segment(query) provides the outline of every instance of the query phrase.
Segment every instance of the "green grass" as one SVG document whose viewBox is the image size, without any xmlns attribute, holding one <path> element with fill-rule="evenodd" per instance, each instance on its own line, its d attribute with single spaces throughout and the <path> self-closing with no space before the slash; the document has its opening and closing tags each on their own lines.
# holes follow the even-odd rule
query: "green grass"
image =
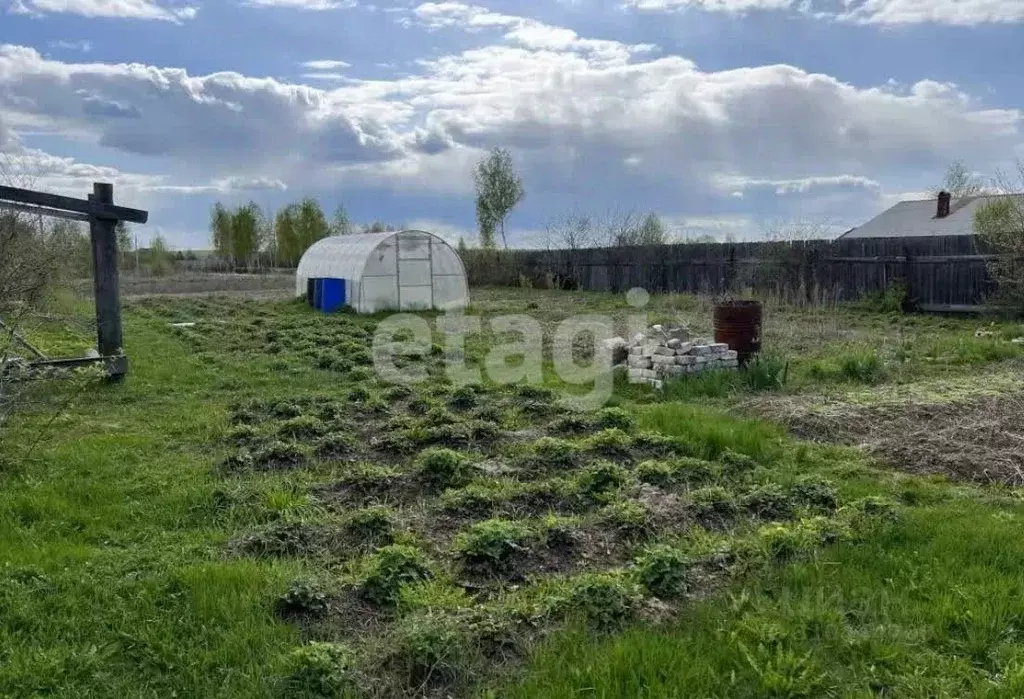
<svg viewBox="0 0 1024 699">
<path fill-rule="evenodd" d="M 967 500 L 913 509 L 893 531 L 857 545 L 841 544 L 809 561 L 788 565 L 759 580 L 748 580 L 657 631 L 638 628 L 617 636 L 598 639 L 580 630 L 552 637 L 533 656 L 521 681 L 504 687 L 493 696 L 523 699 L 582 696 L 600 699 L 643 697 L 650 699 L 689 696 L 716 697 L 1020 697 L 1024 691 L 1024 640 L 1020 627 L 1024 616 L 1024 583 L 1019 572 L 1024 559 L 1024 543 L 1017 533 L 1024 506 L 1010 503 L 997 507 Z"/>
<path fill-rule="evenodd" d="M 512 481 L 436 463 L 429 472 L 462 488 L 438 494 L 440 504 L 479 503 L 499 510 L 487 517 L 525 522 L 530 546 L 547 537 L 567 537 L 606 520 L 631 531 L 626 560 L 614 570 L 521 583 L 481 606 L 449 577 L 443 556 L 430 549 L 427 581 L 414 566 L 386 568 L 371 552 L 340 565 L 328 550 L 315 556 L 245 557 L 228 544 L 254 532 L 331 525 L 365 540 L 364 525 L 396 552 L 427 547 L 401 508 L 331 512 L 311 497 L 311 488 L 363 473 L 342 458 L 288 470 L 219 471 L 219 464 L 239 447 L 229 441 L 229 410 L 236 404 L 323 395 L 349 402 L 352 388 L 365 383 L 365 356 L 325 345 L 371 327 L 374 319 L 334 316 L 311 328 L 308 310 L 299 305 L 191 299 L 131 305 L 124 321 L 131 374 L 122 385 L 92 386 L 73 400 L 30 455 L 29 447 L 51 414 L 45 405 L 14 419 L 0 442 L 0 696 L 221 697 L 315 696 L 315 688 L 347 686 L 360 648 L 339 645 L 307 646 L 309 631 L 274 614 L 281 598 L 319 601 L 313 581 L 331 591 L 345 580 L 377 580 L 399 618 L 380 644 L 404 653 L 393 660 L 414 679 L 436 664 L 446 673 L 459 673 L 452 649 L 479 660 L 478 691 L 496 697 L 964 697 L 1012 697 L 1024 695 L 1024 543 L 1019 534 L 1024 505 L 1013 495 L 878 472 L 853 450 L 799 444 L 770 422 L 741 419 L 687 400 L 749 392 L 740 375 L 702 379 L 708 388 L 680 389 L 676 401 L 639 405 L 620 395 L 621 410 L 592 416 L 601 438 L 578 434 L 580 456 L 617 462 L 588 471 L 576 468 L 577 451 L 540 450 L 536 481 Z M 972 321 L 879 316 L 844 310 L 832 314 L 774 309 L 769 336 L 794 363 L 785 390 L 941 375 L 1019 357 L 1022 347 L 1006 342 L 1021 326 L 998 325 L 999 339 L 974 338 Z M 779 528 L 652 536 L 647 511 L 615 490 L 634 486 L 638 457 L 620 458 L 654 432 L 669 436 L 686 459 L 665 456 L 665 480 L 684 467 L 708 469 L 731 508 L 744 508 L 756 494 L 788 493 L 808 474 L 834 482 L 841 503 L 879 494 L 900 502 L 900 521 L 866 539 L 803 548 L 799 538 L 822 523 L 810 515 Z M 669 595 L 691 582 L 678 569 L 729 544 L 741 559 L 757 546 L 783 560 L 754 565 L 658 627 L 635 625 L 649 601 L 634 576 Z M 588 629 L 557 632 L 527 656 L 525 668 L 483 660 L 476 638 L 506 639 L 506 624 L 555 618 L 584 619 Z M 596 312 L 629 310 L 613 295 L 555 295 L 487 292 L 478 301 L 484 313 L 521 311 L 533 301 L 549 327 L 561 310 Z M 421 417 L 438 422 L 468 419 L 462 412 L 494 407 L 451 390 L 431 394 Z M 506 516 L 504 509 L 539 495 L 581 503 L 591 510 L 579 516 Z M 346 421 L 327 415 L 281 418 L 285 438 L 346 434 Z M 32 337 L 62 352 L 89 345 L 82 333 L 43 323 Z M 519 531 L 496 528 L 465 550 L 491 551 L 505 564 L 506 540 L 519 547 Z M 665 297 L 651 312 L 669 317 L 706 311 L 690 297 Z M 209 336 L 169 329 L 170 317 L 229 321 Z M 369 479 L 417 467 L 414 455 L 364 471 Z M 527 416 L 501 406 L 494 415 L 506 429 L 526 428 Z M 544 412 L 543 396 L 517 396 L 518 405 Z M 838 374 L 813 378 L 809 366 L 834 362 Z M 233 432 L 235 440 L 259 439 L 261 428 Z M 836 335 L 839 325 L 883 340 Z M 489 340 L 478 337 L 468 350 L 479 358 Z M 315 628 L 320 640 L 336 640 L 337 629 Z M 536 439 L 515 447 L 529 461 Z M 251 351 L 253 341 L 279 349 L 273 354 Z M 586 476 L 599 493 L 584 493 L 577 479 Z M 882 371 L 869 360 L 845 362 L 844 357 L 878 356 Z M 358 404 L 374 410 L 375 389 Z M 361 447 L 341 440 L 340 452 Z"/>
</svg>

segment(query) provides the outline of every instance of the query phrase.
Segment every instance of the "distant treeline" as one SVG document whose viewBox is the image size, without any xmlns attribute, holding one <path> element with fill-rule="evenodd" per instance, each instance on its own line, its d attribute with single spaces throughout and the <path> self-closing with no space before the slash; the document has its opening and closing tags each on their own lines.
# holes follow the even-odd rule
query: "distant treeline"
<svg viewBox="0 0 1024 699">
<path fill-rule="evenodd" d="M 273 214 L 267 213 L 257 203 L 251 202 L 231 209 L 218 202 L 211 211 L 210 229 L 215 259 L 204 264 L 205 268 L 217 267 L 234 270 L 253 270 L 295 267 L 306 250 L 318 240 L 333 235 L 400 230 L 400 226 L 381 221 L 360 225 L 350 220 L 344 207 L 339 204 L 330 220 L 314 198 L 306 198 L 297 203 L 290 204 Z"/>
</svg>

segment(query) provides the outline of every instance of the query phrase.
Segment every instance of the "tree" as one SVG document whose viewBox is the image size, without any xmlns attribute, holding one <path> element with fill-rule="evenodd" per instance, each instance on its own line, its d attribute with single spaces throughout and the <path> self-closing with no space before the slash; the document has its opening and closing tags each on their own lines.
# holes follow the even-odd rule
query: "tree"
<svg viewBox="0 0 1024 699">
<path fill-rule="evenodd" d="M 315 242 L 330 235 L 330 225 L 318 202 L 312 198 L 305 198 L 299 203 L 297 215 L 297 236 L 300 247 L 296 260 Z"/>
<path fill-rule="evenodd" d="M 233 263 L 232 255 L 234 250 L 232 213 L 218 201 L 211 210 L 211 230 L 213 247 L 218 257 Z"/>
<path fill-rule="evenodd" d="M 515 206 L 524 198 L 525 194 L 521 178 L 515 171 L 509 150 L 495 147 L 478 164 L 473 175 L 477 193 L 477 218 L 480 229 L 482 247 L 494 247 L 494 230 L 500 230 L 504 248 L 508 247 L 505 229 L 506 218 Z"/>
<path fill-rule="evenodd" d="M 933 196 L 937 196 L 939 192 L 944 191 L 950 194 L 954 200 L 975 196 L 985 193 L 985 188 L 979 177 L 974 173 L 970 171 L 962 160 L 955 160 L 948 168 L 942 186 L 933 191 Z"/>
<path fill-rule="evenodd" d="M 291 266 L 296 264 L 301 254 L 298 233 L 298 205 L 291 204 L 277 212 L 274 229 L 278 259 L 280 264 Z"/>
<path fill-rule="evenodd" d="M 610 214 L 605 226 L 607 244 L 616 247 L 622 247 L 665 244 L 667 240 L 667 233 L 660 219 L 652 212 L 641 218 L 632 213 L 622 214 Z"/>
<path fill-rule="evenodd" d="M 346 210 L 343 205 L 339 204 L 335 210 L 332 219 L 330 229 L 331 235 L 346 235 L 353 232 L 353 227 Z"/>
<path fill-rule="evenodd" d="M 991 247 L 996 256 L 986 262 L 990 274 L 997 285 L 995 301 L 1013 315 L 1024 316 L 1024 193 L 1024 160 L 1017 162 L 1017 172 L 1014 177 L 1001 172 L 995 179 L 995 192 L 1009 196 L 993 196 L 975 211 L 974 230 L 981 240 Z"/>
<path fill-rule="evenodd" d="M 163 276 L 169 273 L 172 267 L 172 258 L 165 241 L 162 236 L 156 234 L 151 241 L 149 251 L 149 260 L 150 272 L 155 276 Z"/>
<path fill-rule="evenodd" d="M 265 218 L 259 206 L 254 202 L 250 202 L 229 215 L 230 220 L 231 258 L 236 265 L 242 263 L 248 268 L 262 245 L 264 236 Z"/>
</svg>

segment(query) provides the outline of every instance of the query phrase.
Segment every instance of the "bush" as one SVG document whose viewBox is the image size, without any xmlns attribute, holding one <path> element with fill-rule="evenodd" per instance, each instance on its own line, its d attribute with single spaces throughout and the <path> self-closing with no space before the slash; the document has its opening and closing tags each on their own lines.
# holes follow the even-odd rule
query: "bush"
<svg viewBox="0 0 1024 699">
<path fill-rule="evenodd" d="M 613 503 L 602 509 L 600 513 L 600 518 L 602 522 L 628 537 L 644 537 L 650 534 L 653 528 L 650 512 L 645 506 L 634 500 L 626 500 Z"/>
<path fill-rule="evenodd" d="M 636 426 L 636 419 L 631 413 L 624 409 L 616 407 L 609 407 L 598 411 L 596 418 L 596 422 L 599 427 L 603 429 L 615 428 L 627 432 L 632 431 Z"/>
<path fill-rule="evenodd" d="M 791 487 L 791 495 L 801 504 L 806 507 L 830 514 L 835 511 L 837 506 L 837 490 L 831 482 L 819 479 L 813 476 L 804 476 Z"/>
<path fill-rule="evenodd" d="M 449 402 L 452 407 L 461 410 L 467 410 L 475 407 L 478 403 L 478 393 L 477 386 L 471 384 L 467 384 L 459 387 L 453 391 Z"/>
<path fill-rule="evenodd" d="M 394 510 L 386 506 L 379 505 L 357 510 L 350 515 L 346 524 L 347 531 L 354 536 L 364 540 L 377 541 L 382 539 L 391 540 L 396 527 L 396 519 Z"/>
<path fill-rule="evenodd" d="M 594 421 L 588 416 L 581 413 L 572 412 L 553 421 L 549 426 L 548 430 L 554 434 L 566 436 L 573 436 L 590 432 L 594 427 Z"/>
<path fill-rule="evenodd" d="M 591 574 L 578 578 L 564 603 L 564 610 L 570 616 L 577 616 L 598 630 L 606 631 L 618 628 L 634 617 L 643 598 L 639 588 L 628 580 L 609 574 Z"/>
<path fill-rule="evenodd" d="M 689 560 L 683 552 L 676 548 L 666 545 L 661 545 L 647 549 L 641 557 L 636 561 L 638 578 L 647 590 L 659 598 L 668 599 L 680 596 L 686 592 L 689 564 Z"/>
<path fill-rule="evenodd" d="M 429 682 L 436 685 L 448 685 L 458 681 L 465 668 L 471 665 L 472 652 L 466 630 L 459 625 L 459 620 L 443 614 L 432 614 L 428 612 L 405 617 L 389 640 L 388 646 L 393 650 L 393 663 L 405 679 L 409 688 L 418 690 L 417 696 Z"/>
<path fill-rule="evenodd" d="M 842 375 L 849 381 L 871 384 L 877 383 L 883 379 L 885 374 L 885 369 L 881 359 L 875 351 L 866 351 L 858 353 L 852 353 L 842 356 L 839 364 Z"/>
<path fill-rule="evenodd" d="M 361 584 L 362 595 L 371 602 L 380 606 L 393 606 L 397 603 L 402 586 L 428 580 L 431 575 L 422 552 L 411 546 L 394 544 L 381 548 L 373 557 L 370 571 Z"/>
<path fill-rule="evenodd" d="M 648 460 L 639 464 L 636 468 L 636 474 L 639 480 L 644 483 L 664 488 L 671 486 L 676 483 L 675 474 L 675 468 L 667 462 L 652 460 Z"/>
<path fill-rule="evenodd" d="M 442 487 L 457 487 L 465 484 L 472 478 L 474 470 L 466 457 L 450 449 L 442 448 L 431 448 L 423 451 L 417 459 L 417 465 L 420 475 L 435 485 Z"/>
<path fill-rule="evenodd" d="M 282 469 L 298 467 L 305 463 L 306 455 L 297 445 L 280 442 L 273 442 L 254 452 L 252 456 L 254 466 L 261 469 Z"/>
<path fill-rule="evenodd" d="M 544 437 L 537 440 L 531 445 L 528 452 L 524 457 L 525 465 L 538 470 L 568 470 L 577 466 L 580 456 L 578 447 L 574 443 L 561 439 L 548 437 Z"/>
<path fill-rule="evenodd" d="M 592 495 L 599 495 L 619 488 L 630 480 L 630 474 L 623 466 L 607 461 L 603 461 L 594 464 L 581 471 L 576 479 L 580 491 Z"/>
<path fill-rule="evenodd" d="M 521 523 L 502 519 L 492 519 L 473 525 L 469 530 L 458 535 L 454 543 L 454 549 L 468 567 L 481 571 L 499 574 L 509 572 L 516 556 L 527 551 L 531 542 L 535 538 L 535 534 L 531 528 Z"/>
<path fill-rule="evenodd" d="M 301 581 L 292 582 L 287 591 L 279 598 L 276 606 L 278 611 L 283 614 L 306 614 L 319 613 L 327 608 L 327 595 L 319 588 L 312 583 Z"/>
<path fill-rule="evenodd" d="M 703 519 L 711 519 L 720 523 L 734 517 L 737 513 L 739 508 L 731 493 L 724 488 L 717 486 L 712 486 L 692 491 L 691 497 L 699 517 Z"/>
<path fill-rule="evenodd" d="M 338 432 L 334 432 L 323 437 L 317 442 L 316 451 L 316 455 L 322 459 L 337 459 L 352 456 L 357 450 L 357 446 L 355 438 L 349 434 Z"/>
<path fill-rule="evenodd" d="M 632 438 L 621 429 L 611 428 L 602 431 L 585 440 L 585 450 L 611 458 L 627 458 L 631 456 L 630 448 L 633 443 Z"/>
<path fill-rule="evenodd" d="M 751 491 L 744 496 L 743 503 L 749 512 L 759 518 L 770 520 L 782 520 L 791 519 L 794 515 L 793 504 L 790 497 L 776 484 L 765 484 Z"/>
<path fill-rule="evenodd" d="M 287 664 L 290 668 L 287 684 L 290 691 L 320 697 L 335 697 L 352 687 L 353 653 L 349 648 L 342 644 L 323 642 L 312 642 L 296 649 L 289 655 Z"/>
</svg>

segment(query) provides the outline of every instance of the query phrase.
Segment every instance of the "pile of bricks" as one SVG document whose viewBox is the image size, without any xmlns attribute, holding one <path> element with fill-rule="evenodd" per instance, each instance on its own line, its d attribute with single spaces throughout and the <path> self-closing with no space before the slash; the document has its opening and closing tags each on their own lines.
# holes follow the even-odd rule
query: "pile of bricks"
<svg viewBox="0 0 1024 699">
<path fill-rule="evenodd" d="M 685 326 L 668 328 L 655 324 L 645 333 L 637 333 L 630 344 L 627 362 L 630 381 L 634 383 L 648 383 L 657 388 L 661 388 L 665 380 L 710 370 L 736 370 L 739 364 L 737 352 L 729 349 L 728 345 L 698 339 L 691 341 L 689 331 Z"/>
</svg>

